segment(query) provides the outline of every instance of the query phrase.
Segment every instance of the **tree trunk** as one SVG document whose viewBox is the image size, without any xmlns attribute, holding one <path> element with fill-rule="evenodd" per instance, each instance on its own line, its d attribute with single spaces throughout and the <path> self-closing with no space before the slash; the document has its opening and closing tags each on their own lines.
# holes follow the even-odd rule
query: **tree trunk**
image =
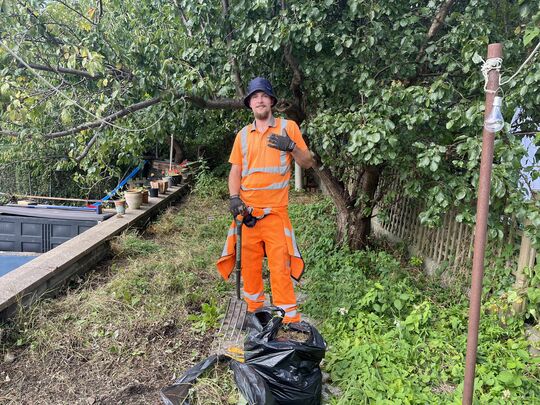
<svg viewBox="0 0 540 405">
<path fill-rule="evenodd" d="M 322 166 L 317 162 L 316 172 L 328 191 L 330 196 L 334 202 L 337 210 L 337 236 L 339 243 L 343 244 L 347 243 L 351 249 L 357 250 L 365 248 L 368 244 L 371 233 L 371 218 L 375 202 L 374 198 L 378 185 L 380 177 L 380 168 L 374 166 L 366 167 L 361 175 L 362 177 L 359 182 L 360 189 L 358 193 L 351 193 L 360 195 L 362 203 L 355 206 L 356 198 L 352 198 L 342 183 L 335 178 L 328 168 Z"/>
<path fill-rule="evenodd" d="M 177 164 L 182 162 L 183 158 L 183 152 L 181 144 L 175 139 L 173 139 L 173 157 L 174 155 L 173 162 Z M 170 146 L 170 137 L 168 137 L 167 140 Z"/>
<path fill-rule="evenodd" d="M 354 250 L 365 248 L 368 245 L 371 234 L 371 220 L 374 209 L 375 202 L 374 197 L 378 186 L 380 175 L 380 169 L 376 167 L 372 166 L 364 169 L 360 183 L 360 192 L 363 196 L 362 203 L 355 207 L 353 202 L 343 211 L 338 212 L 338 235 L 341 241 L 347 241 L 350 248 Z"/>
</svg>

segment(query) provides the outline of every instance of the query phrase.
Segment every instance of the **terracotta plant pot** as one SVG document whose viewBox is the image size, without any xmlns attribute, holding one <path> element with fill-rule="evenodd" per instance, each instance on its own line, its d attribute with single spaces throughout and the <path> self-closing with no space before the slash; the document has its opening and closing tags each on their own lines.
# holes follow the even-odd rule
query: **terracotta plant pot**
<svg viewBox="0 0 540 405">
<path fill-rule="evenodd" d="M 129 190 L 125 192 L 126 203 L 130 209 L 140 209 L 142 202 L 142 193 L 139 191 L 129 191 Z"/>
<path fill-rule="evenodd" d="M 125 214 L 126 205 L 126 201 L 124 200 L 115 200 L 114 203 L 117 214 L 121 215 Z"/>
<path fill-rule="evenodd" d="M 145 189 L 146 190 L 141 191 L 142 197 L 142 204 L 148 204 L 149 200 L 149 191 Z"/>
</svg>

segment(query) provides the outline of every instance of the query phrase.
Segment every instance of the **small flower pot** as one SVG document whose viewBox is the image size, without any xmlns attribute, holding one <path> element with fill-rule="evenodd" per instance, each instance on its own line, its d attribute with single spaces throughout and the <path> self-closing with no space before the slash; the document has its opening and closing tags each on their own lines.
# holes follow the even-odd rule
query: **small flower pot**
<svg viewBox="0 0 540 405">
<path fill-rule="evenodd" d="M 121 215 L 125 214 L 126 206 L 126 201 L 124 200 L 115 200 L 114 203 L 117 214 Z"/>
<path fill-rule="evenodd" d="M 159 189 L 158 187 L 151 187 L 149 190 L 149 196 L 152 197 L 158 197 Z M 154 183 L 153 181 L 152 183 Z"/>
<path fill-rule="evenodd" d="M 129 208 L 132 209 L 140 209 L 142 202 L 142 193 L 139 191 L 126 191 L 125 194 L 126 202 Z"/>
<path fill-rule="evenodd" d="M 159 180 L 158 183 L 159 193 L 165 194 L 167 190 L 168 186 L 168 181 L 164 180 Z"/>
<path fill-rule="evenodd" d="M 149 191 L 145 189 L 146 190 L 141 191 L 142 199 L 142 204 L 148 204 L 149 200 Z"/>
<path fill-rule="evenodd" d="M 167 181 L 168 185 L 168 187 L 172 187 L 173 185 L 173 180 L 171 176 L 165 176 L 164 178 L 163 176 L 163 181 Z"/>
<path fill-rule="evenodd" d="M 180 185 L 182 180 L 182 176 L 180 174 L 176 174 L 176 175 L 171 176 L 172 182 L 172 186 L 176 186 Z"/>
</svg>

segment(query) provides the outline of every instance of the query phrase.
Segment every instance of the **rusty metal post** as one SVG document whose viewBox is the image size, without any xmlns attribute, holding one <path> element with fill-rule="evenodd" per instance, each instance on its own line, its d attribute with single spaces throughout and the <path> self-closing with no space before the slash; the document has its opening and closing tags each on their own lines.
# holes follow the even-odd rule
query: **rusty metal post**
<svg viewBox="0 0 540 405">
<path fill-rule="evenodd" d="M 472 405 L 477 350 L 483 276 L 485 251 L 487 235 L 487 221 L 489 209 L 489 200 L 494 144 L 494 133 L 483 128 L 483 134 L 482 149 L 475 230 L 471 288 L 470 295 L 470 302 L 466 358 L 463 395 L 462 400 L 463 405 Z M 488 75 L 487 91 L 485 97 L 485 118 L 491 113 L 495 93 L 499 86 L 499 71 L 491 70 Z M 502 58 L 502 43 L 488 44 L 487 59 L 494 58 Z"/>
</svg>

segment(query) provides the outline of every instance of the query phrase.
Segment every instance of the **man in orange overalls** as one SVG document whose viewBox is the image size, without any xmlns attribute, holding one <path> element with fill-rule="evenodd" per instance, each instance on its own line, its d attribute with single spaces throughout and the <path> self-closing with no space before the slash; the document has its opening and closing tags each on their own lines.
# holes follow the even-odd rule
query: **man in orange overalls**
<svg viewBox="0 0 540 405">
<path fill-rule="evenodd" d="M 300 322 L 292 278 L 299 281 L 304 269 L 304 263 L 297 246 L 287 210 L 291 163 L 293 158 L 302 168 L 310 168 L 314 163 L 311 154 L 302 137 L 299 127 L 294 121 L 276 118 L 272 114 L 272 108 L 277 102 L 270 82 L 266 79 L 258 77 L 249 82 L 244 104 L 253 111 L 255 121 L 246 126 L 237 134 L 229 161 L 232 165 L 228 182 L 230 197 L 230 212 L 235 216 L 245 213 L 246 208 L 256 220 L 242 226 L 242 277 L 244 281 L 244 298 L 248 307 L 248 312 L 252 312 L 264 305 L 265 298 L 262 274 L 262 263 L 265 253 L 268 259 L 273 304 L 285 311 L 284 323 Z M 233 220 L 222 255 L 217 264 L 218 269 L 224 278 L 228 279 L 234 268 L 236 234 Z"/>
</svg>

